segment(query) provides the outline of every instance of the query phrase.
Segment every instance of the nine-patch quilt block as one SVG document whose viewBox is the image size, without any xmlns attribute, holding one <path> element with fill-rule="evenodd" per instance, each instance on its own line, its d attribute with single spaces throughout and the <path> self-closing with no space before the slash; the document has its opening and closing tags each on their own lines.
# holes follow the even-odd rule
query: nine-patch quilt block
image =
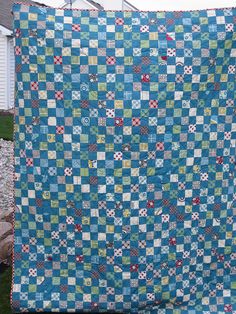
<svg viewBox="0 0 236 314">
<path fill-rule="evenodd" d="M 235 222 L 236 204 L 235 171 L 236 127 L 235 86 L 236 64 L 236 9 L 230 8 L 183 12 L 138 12 L 65 10 L 15 4 L 13 8 L 14 18 L 16 73 L 15 146 L 15 201 L 14 270 L 12 292 L 12 307 L 19 312 L 56 312 L 169 313 L 236 313 L 236 226 Z"/>
</svg>

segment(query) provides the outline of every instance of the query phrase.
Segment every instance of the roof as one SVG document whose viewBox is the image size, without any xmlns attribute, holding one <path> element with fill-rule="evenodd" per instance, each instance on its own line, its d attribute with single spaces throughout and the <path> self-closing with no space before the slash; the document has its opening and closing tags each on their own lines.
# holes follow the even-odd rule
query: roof
<svg viewBox="0 0 236 314">
<path fill-rule="evenodd" d="M 103 6 L 102 6 L 98 3 L 92 0 L 87 0 L 90 4 L 96 7 L 97 9 L 102 10 L 104 9 Z"/>
<path fill-rule="evenodd" d="M 104 10 L 104 7 L 98 3 L 92 0 L 84 0 L 93 6 L 97 9 L 100 10 Z M 125 0 L 123 1 L 131 8 L 136 11 L 136 10 L 138 11 L 139 9 L 129 2 Z M 72 0 L 72 3 L 76 1 L 77 0 Z M 65 4 L 64 4 L 63 7 L 67 5 Z"/>
<path fill-rule="evenodd" d="M 129 2 L 125 0 L 124 1 L 125 3 L 136 11 L 137 10 L 138 12 L 139 9 Z"/>
<path fill-rule="evenodd" d="M 11 11 L 12 13 L 12 7 L 15 1 L 17 0 L 0 0 L 0 26 L 2 26 L 9 30 L 12 30 L 13 28 L 13 17 Z M 28 4 L 35 5 L 35 4 L 39 5 L 43 5 L 36 2 L 29 0 L 21 0 L 21 2 Z"/>
</svg>

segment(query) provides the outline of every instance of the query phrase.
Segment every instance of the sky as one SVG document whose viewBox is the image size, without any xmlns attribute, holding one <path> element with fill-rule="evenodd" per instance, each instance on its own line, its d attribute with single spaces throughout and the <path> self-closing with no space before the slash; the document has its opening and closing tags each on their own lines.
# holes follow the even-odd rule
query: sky
<svg viewBox="0 0 236 314">
<path fill-rule="evenodd" d="M 131 2 L 140 9 L 143 10 L 182 10 L 199 9 L 208 8 L 225 7 L 236 6 L 236 1 L 234 0 L 133 0 L 129 1 Z"/>
<path fill-rule="evenodd" d="M 236 6 L 236 1 L 234 0 L 127 0 L 141 10 L 182 10 L 199 9 L 210 8 L 225 7 L 229 7 Z M 44 3 L 51 6 L 59 7 L 62 2 L 63 4 L 63 0 L 34 0 L 36 1 Z M 110 1 L 114 1 L 116 0 L 112 0 Z"/>
</svg>

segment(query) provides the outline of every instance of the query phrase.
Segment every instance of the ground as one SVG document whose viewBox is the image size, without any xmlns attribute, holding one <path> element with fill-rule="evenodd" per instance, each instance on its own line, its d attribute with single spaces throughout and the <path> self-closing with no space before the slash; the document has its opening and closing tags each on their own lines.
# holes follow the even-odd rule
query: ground
<svg viewBox="0 0 236 314">
<path fill-rule="evenodd" d="M 1 296 L 0 309 L 0 313 L 3 314 L 11 314 L 10 299 L 11 280 L 11 268 L 9 267 L 5 267 L 0 265 L 0 292 Z"/>
<path fill-rule="evenodd" d="M 0 308 L 0 313 L 8 314 L 12 313 L 11 311 L 10 304 L 10 300 L 11 278 L 11 268 L 0 265 L 0 293 L 1 297 Z M 12 140 L 13 138 L 13 115 L 8 113 L 2 112 L 0 112 L 0 138 L 2 138 L 8 140 Z"/>
<path fill-rule="evenodd" d="M 0 112 L 0 138 L 2 138 L 8 140 L 12 140 L 13 138 L 13 115 L 11 114 L 4 114 Z"/>
</svg>

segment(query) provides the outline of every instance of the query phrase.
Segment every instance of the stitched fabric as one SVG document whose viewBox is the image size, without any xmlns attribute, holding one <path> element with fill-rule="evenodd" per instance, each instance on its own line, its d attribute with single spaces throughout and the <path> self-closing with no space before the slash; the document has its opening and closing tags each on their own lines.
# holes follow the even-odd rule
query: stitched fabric
<svg viewBox="0 0 236 314">
<path fill-rule="evenodd" d="M 235 95 L 236 44 L 235 25 L 236 9 L 217 9 L 187 12 L 127 12 L 63 10 L 15 4 L 14 9 L 16 76 L 15 151 L 15 199 L 16 203 L 15 224 L 14 267 L 12 298 L 13 308 L 18 311 L 104 312 L 161 313 L 236 313 L 236 274 L 235 179 L 235 140 L 236 136 Z"/>
</svg>

